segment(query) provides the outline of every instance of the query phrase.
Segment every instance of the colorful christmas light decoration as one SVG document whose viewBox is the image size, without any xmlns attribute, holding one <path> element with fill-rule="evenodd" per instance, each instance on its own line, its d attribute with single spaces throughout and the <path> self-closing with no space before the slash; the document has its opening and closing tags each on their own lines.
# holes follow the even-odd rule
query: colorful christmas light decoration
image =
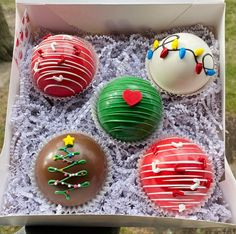
<svg viewBox="0 0 236 234">
<path fill-rule="evenodd" d="M 168 56 L 169 52 L 177 52 L 179 53 L 179 57 L 181 60 L 185 58 L 187 52 L 192 54 L 196 64 L 195 69 L 196 74 L 200 74 L 203 69 L 207 77 L 208 76 L 212 76 L 216 74 L 216 72 L 214 69 L 214 67 L 210 68 L 204 66 L 204 62 L 206 57 L 210 56 L 213 59 L 212 55 L 208 53 L 204 55 L 201 62 L 198 61 L 199 57 L 203 55 L 205 49 L 201 48 L 196 48 L 194 51 L 188 48 L 178 48 L 179 46 L 179 40 L 180 36 L 178 35 L 172 35 L 170 36 L 165 38 L 165 39 L 161 45 L 159 44 L 158 40 L 155 40 L 152 47 L 154 49 L 149 49 L 147 55 L 147 59 L 150 60 L 153 58 L 153 54 L 157 49 L 161 48 L 162 50 L 160 54 L 160 58 L 164 59 Z M 170 49 L 164 46 L 171 43 L 171 49 Z M 170 38 L 174 37 L 173 38 L 173 39 Z"/>
</svg>

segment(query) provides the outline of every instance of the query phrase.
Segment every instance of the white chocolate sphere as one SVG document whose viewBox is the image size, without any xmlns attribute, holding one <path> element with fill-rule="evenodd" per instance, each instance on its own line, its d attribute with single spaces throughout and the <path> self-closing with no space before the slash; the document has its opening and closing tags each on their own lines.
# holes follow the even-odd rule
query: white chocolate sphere
<svg viewBox="0 0 236 234">
<path fill-rule="evenodd" d="M 167 37 L 159 43 L 156 41 L 153 46 L 148 52 L 146 62 L 146 68 L 150 79 L 154 81 L 154 83 L 162 89 L 170 93 L 180 95 L 190 95 L 202 90 L 212 79 L 212 76 L 215 74 L 213 57 L 209 46 L 199 37 L 189 33 L 179 33 Z"/>
</svg>

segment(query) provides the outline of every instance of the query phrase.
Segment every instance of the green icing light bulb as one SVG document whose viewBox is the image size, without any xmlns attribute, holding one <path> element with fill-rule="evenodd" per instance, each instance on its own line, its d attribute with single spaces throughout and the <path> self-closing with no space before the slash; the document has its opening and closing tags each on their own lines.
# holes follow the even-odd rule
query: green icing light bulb
<svg viewBox="0 0 236 234">
<path fill-rule="evenodd" d="M 109 82 L 101 91 L 96 104 L 97 116 L 99 122 L 103 129 L 110 135 L 118 140 L 131 142 L 145 139 L 156 130 L 160 123 L 162 118 L 163 107 L 161 98 L 157 90 L 147 81 L 137 77 L 127 76 L 123 76 L 115 79 Z"/>
</svg>

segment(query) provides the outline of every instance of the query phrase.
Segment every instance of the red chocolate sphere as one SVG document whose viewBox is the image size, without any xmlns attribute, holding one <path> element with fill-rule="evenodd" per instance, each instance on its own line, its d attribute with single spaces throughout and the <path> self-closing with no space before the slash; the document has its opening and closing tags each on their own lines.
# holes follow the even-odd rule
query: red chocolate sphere
<svg viewBox="0 0 236 234">
<path fill-rule="evenodd" d="M 198 145 L 186 139 L 177 137 L 173 137 L 157 141 L 147 150 L 141 159 L 140 166 L 140 175 L 141 185 L 145 193 L 152 202 L 158 207 L 172 215 L 181 214 L 188 214 L 200 207 L 207 199 L 210 195 L 213 187 L 213 171 L 212 166 L 207 156 Z"/>
<path fill-rule="evenodd" d="M 91 45 L 82 39 L 74 36 L 64 35 L 58 35 L 52 36 L 50 35 L 43 40 L 34 50 L 31 63 L 33 78 L 34 83 L 38 89 L 47 95 L 55 97 L 69 97 L 77 94 L 84 90 L 91 82 L 95 74 L 97 67 L 97 62 L 95 52 Z"/>
</svg>

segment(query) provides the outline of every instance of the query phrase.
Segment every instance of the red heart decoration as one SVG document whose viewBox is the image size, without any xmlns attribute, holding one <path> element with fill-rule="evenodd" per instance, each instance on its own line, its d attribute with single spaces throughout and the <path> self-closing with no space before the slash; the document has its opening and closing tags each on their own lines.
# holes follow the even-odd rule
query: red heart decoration
<svg viewBox="0 0 236 234">
<path fill-rule="evenodd" d="M 122 96 L 126 103 L 131 107 L 139 103 L 142 99 L 142 93 L 140 91 L 136 90 L 132 90 L 126 89 L 125 91 L 124 89 Z"/>
</svg>

